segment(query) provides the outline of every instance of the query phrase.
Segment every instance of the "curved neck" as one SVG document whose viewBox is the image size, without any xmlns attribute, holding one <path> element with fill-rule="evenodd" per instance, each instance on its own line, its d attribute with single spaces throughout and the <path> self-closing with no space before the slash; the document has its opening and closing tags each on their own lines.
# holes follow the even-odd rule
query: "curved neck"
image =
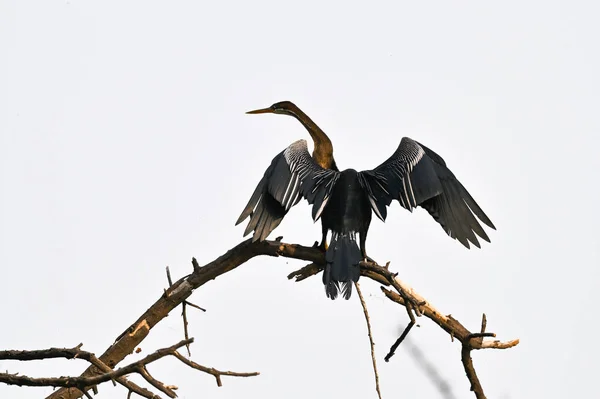
<svg viewBox="0 0 600 399">
<path fill-rule="evenodd" d="M 295 118 L 306 128 L 314 142 L 314 146 L 313 157 L 322 168 L 338 170 L 333 157 L 333 148 L 331 140 L 317 124 L 300 109 L 295 105 L 292 109 L 288 109 L 288 114 Z"/>
<path fill-rule="evenodd" d="M 307 130 L 311 136 L 315 144 L 329 144 L 331 147 L 331 142 L 327 135 L 323 131 L 314 121 L 300 109 L 297 106 L 293 109 L 289 109 L 289 114 L 297 119 Z"/>
</svg>

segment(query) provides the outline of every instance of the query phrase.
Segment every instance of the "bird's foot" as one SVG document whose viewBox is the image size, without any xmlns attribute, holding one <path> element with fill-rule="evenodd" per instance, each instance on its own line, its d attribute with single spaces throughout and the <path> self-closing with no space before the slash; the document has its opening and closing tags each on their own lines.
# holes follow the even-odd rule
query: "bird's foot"
<svg viewBox="0 0 600 399">
<path fill-rule="evenodd" d="M 315 248 L 317 248 L 324 252 L 326 252 L 328 248 L 328 246 L 326 242 L 322 242 L 320 243 L 317 241 L 315 241 L 312 247 Z"/>
</svg>

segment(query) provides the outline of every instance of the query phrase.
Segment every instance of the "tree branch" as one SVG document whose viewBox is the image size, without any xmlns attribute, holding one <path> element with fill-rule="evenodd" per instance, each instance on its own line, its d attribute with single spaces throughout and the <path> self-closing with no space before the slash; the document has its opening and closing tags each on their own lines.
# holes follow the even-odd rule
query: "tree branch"
<svg viewBox="0 0 600 399">
<path fill-rule="evenodd" d="M 87 390 L 104 382 L 111 381 L 116 381 L 127 388 L 130 394 L 136 393 L 143 397 L 153 399 L 159 399 L 159 396 L 127 380 L 125 376 L 134 373 L 140 374 L 148 383 L 171 398 L 176 398 L 175 391 L 178 387 L 167 385 L 153 377 L 147 369 L 147 365 L 166 356 L 174 356 L 185 364 L 195 369 L 215 376 L 219 384 L 221 375 L 244 377 L 260 375 L 256 372 L 250 373 L 223 372 L 197 364 L 187 359 L 176 350 L 193 342 L 193 337 L 166 348 L 160 349 L 144 358 L 114 371 L 97 359 L 94 354 L 80 349 L 81 344 L 74 348 L 52 348 L 43 350 L 25 351 L 0 351 L 0 360 L 18 360 L 25 361 L 58 358 L 74 359 L 79 358 L 88 361 L 101 370 L 101 374 L 90 376 L 71 377 L 37 378 L 5 373 L 0 373 L 0 382 L 11 385 L 28 386 L 49 386 L 67 388 L 66 394 L 78 394 L 90 397 Z M 76 390 L 68 390 L 68 388 L 76 388 Z"/>
<path fill-rule="evenodd" d="M 175 357 L 188 366 L 212 375 L 215 377 L 218 386 L 221 387 L 222 386 L 221 377 L 223 375 L 227 376 L 248 377 L 253 376 L 257 376 L 260 374 L 258 372 L 242 373 L 238 372 L 226 371 L 220 371 L 216 369 L 203 366 L 196 363 L 186 358 L 182 355 L 176 351 Z"/>
<path fill-rule="evenodd" d="M 0 360 L 13 360 L 26 361 L 59 358 L 73 359 L 78 358 L 89 362 L 105 373 L 114 371 L 102 362 L 92 353 L 81 350 L 82 344 L 72 348 L 51 348 L 42 350 L 22 351 L 15 350 L 13 351 L 0 351 Z M 135 393 L 143 397 L 151 399 L 156 398 L 160 399 L 160 397 L 130 381 L 124 377 L 118 377 L 115 381 L 127 388 L 130 393 Z M 0 373 L 0 382 L 10 383 L 4 380 L 8 380 L 7 374 Z M 31 385 L 36 382 L 28 383 L 31 381 L 36 380 L 29 377 L 24 377 L 26 382 L 21 385 Z"/>
<path fill-rule="evenodd" d="M 358 282 L 355 282 L 355 285 L 358 296 L 362 306 L 366 321 L 369 340 L 370 342 L 372 362 L 374 373 L 375 378 L 376 390 L 379 399 L 382 399 L 379 383 L 379 378 L 376 361 L 373 336 L 372 335 L 369 315 L 368 312 L 367 307 Z"/>
<path fill-rule="evenodd" d="M 196 259 L 192 260 L 194 268 L 193 273 L 174 282 L 155 303 L 128 328 L 116 340 L 100 357 L 101 361 L 112 368 L 120 362 L 138 346 L 154 326 L 169 314 L 169 312 L 189 298 L 193 291 L 213 279 L 236 268 L 254 257 L 259 255 L 280 256 L 304 260 L 313 263 L 297 272 L 290 274 L 289 278 L 303 279 L 318 273 L 324 263 L 324 253 L 317 248 L 283 243 L 278 240 L 274 241 L 253 242 L 249 239 L 239 244 L 218 258 L 202 267 L 198 265 Z M 518 340 L 506 342 L 490 342 L 477 338 L 471 339 L 471 332 L 450 315 L 445 316 L 394 274 L 387 269 L 372 262 L 361 262 L 361 274 L 383 285 L 393 287 L 395 291 L 381 287 L 388 298 L 415 311 L 416 316 L 425 315 L 462 343 L 467 342 L 471 349 L 495 348 L 502 349 L 513 347 L 518 344 Z M 47 397 L 47 399 L 74 399 L 82 396 L 81 392 L 68 392 L 64 389 L 59 389 Z M 81 375 L 87 377 L 100 373 L 95 367 L 90 367 Z M 469 376 L 472 386 L 476 385 Z"/>
</svg>

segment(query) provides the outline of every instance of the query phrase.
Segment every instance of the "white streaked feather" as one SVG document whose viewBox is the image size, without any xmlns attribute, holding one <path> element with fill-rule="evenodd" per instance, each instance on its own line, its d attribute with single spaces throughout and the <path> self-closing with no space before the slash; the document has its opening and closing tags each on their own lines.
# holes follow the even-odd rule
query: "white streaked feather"
<svg viewBox="0 0 600 399">
<path fill-rule="evenodd" d="M 417 145 L 417 152 L 411 157 L 413 158 L 409 160 L 409 164 L 412 172 L 412 169 L 422 158 L 425 153 L 421 146 Z"/>
<path fill-rule="evenodd" d="M 294 145 L 292 144 L 284 150 L 284 157 L 288 165 L 291 165 L 292 162 L 290 158 L 291 158 L 290 154 L 291 150 L 291 147 Z"/>
<path fill-rule="evenodd" d="M 400 204 L 401 202 L 402 207 L 406 208 L 406 204 L 405 203 L 402 196 L 402 192 L 401 194 L 400 192 L 398 197 Z"/>
<path fill-rule="evenodd" d="M 295 202 L 293 201 L 299 192 L 299 188 L 300 180 L 299 176 L 295 173 L 294 185 L 289 199 L 287 205 L 286 203 L 286 208 L 288 211 L 293 204 Z"/>
<path fill-rule="evenodd" d="M 407 191 L 406 184 L 406 179 L 405 177 L 402 181 L 404 190 L 404 194 L 406 199 L 406 205 L 409 205 L 404 207 L 409 210 L 413 209 L 412 208 L 412 204 L 410 202 Z"/>
<path fill-rule="evenodd" d="M 413 202 L 412 201 L 412 206 L 415 207 L 417 206 L 416 201 L 414 194 L 410 177 L 410 175 L 408 172 L 406 178 L 407 179 L 409 188 L 410 188 L 410 192 Z"/>
<path fill-rule="evenodd" d="M 324 208 L 327 203 L 329 199 L 329 197 L 327 194 L 324 199 L 315 216 L 314 220 L 315 222 L 320 218 L 322 211 L 323 213 Z"/>
<path fill-rule="evenodd" d="M 377 178 L 375 181 L 378 185 L 385 193 L 389 195 L 390 194 L 387 190 L 380 182 Z"/>
<path fill-rule="evenodd" d="M 287 204 L 289 201 L 288 195 L 289 196 L 291 196 L 290 190 L 295 179 L 296 176 L 297 178 L 296 174 L 292 174 L 291 178 L 289 180 L 285 191 L 283 196 L 281 200 L 283 205 L 285 209 L 288 209 Z M 287 202 L 286 200 L 287 197 Z"/>
<path fill-rule="evenodd" d="M 301 192 L 298 190 L 295 194 L 293 200 L 292 199 L 290 207 L 294 205 L 301 195 Z"/>
<path fill-rule="evenodd" d="M 371 206 L 373 210 L 379 218 L 383 221 L 385 221 L 385 220 L 379 211 L 374 199 L 372 196 L 368 196 Z"/>
</svg>

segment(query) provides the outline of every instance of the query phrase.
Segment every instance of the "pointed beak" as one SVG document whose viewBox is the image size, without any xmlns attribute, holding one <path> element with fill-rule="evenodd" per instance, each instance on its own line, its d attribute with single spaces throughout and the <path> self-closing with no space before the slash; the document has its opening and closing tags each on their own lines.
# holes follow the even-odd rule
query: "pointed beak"
<svg viewBox="0 0 600 399">
<path fill-rule="evenodd" d="M 270 108 L 262 108 L 264 109 L 259 109 L 246 112 L 246 114 L 258 114 L 269 113 L 273 113 L 273 110 Z"/>
</svg>

